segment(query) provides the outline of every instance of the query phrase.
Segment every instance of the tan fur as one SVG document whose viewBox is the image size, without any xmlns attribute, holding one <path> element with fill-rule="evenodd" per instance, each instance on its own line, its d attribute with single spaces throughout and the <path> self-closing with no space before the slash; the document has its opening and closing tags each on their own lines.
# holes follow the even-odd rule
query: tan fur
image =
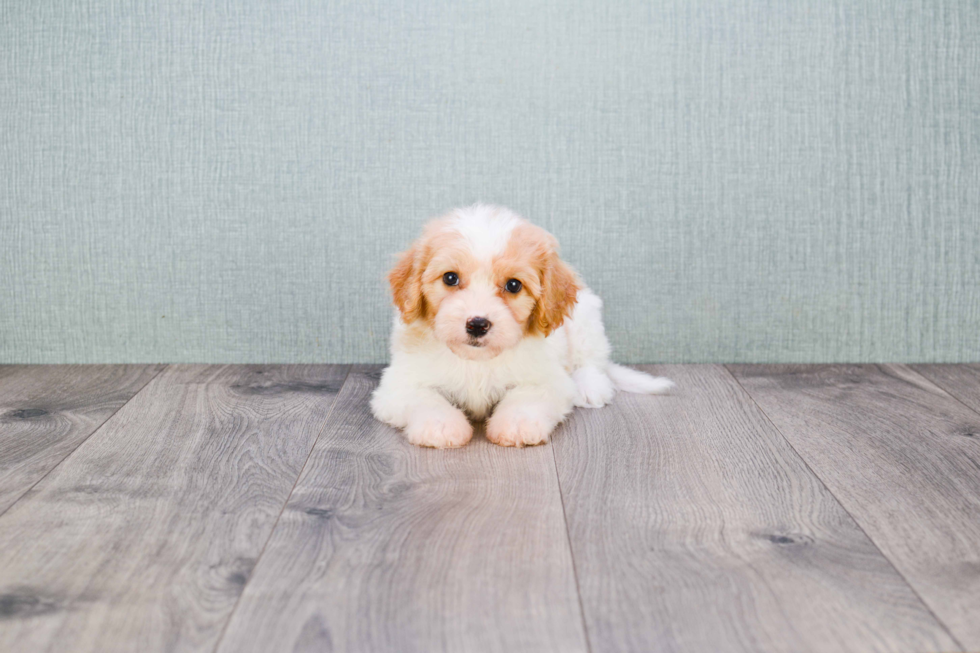
<svg viewBox="0 0 980 653">
<path fill-rule="evenodd" d="M 423 264 L 420 243 L 416 242 L 406 251 L 399 255 L 399 260 L 389 273 L 388 278 L 393 294 L 394 302 L 406 323 L 411 323 L 427 316 L 427 308 L 421 285 L 421 272 Z"/>
<path fill-rule="evenodd" d="M 401 254 L 399 260 L 388 276 L 395 304 L 401 313 L 404 321 L 408 324 L 421 320 L 430 321 L 444 297 L 455 290 L 465 288 L 469 277 L 478 265 L 467 248 L 463 244 L 458 234 L 447 228 L 445 220 L 435 220 L 426 225 L 422 236 L 412 244 L 409 250 Z M 462 280 L 457 288 L 446 287 L 441 278 L 447 272 L 457 272 Z"/>
<path fill-rule="evenodd" d="M 543 277 L 543 290 L 529 324 L 529 332 L 537 331 L 546 336 L 562 325 L 566 317 L 570 316 L 580 287 L 576 274 L 565 263 L 560 260 L 557 255 L 551 257 L 544 270 Z"/>
<path fill-rule="evenodd" d="M 580 286 L 577 274 L 559 258 L 557 241 L 551 234 L 534 225 L 524 224 L 514 230 L 507 250 L 500 264 L 505 268 L 507 261 L 518 264 L 523 273 L 518 273 L 509 278 L 519 278 L 536 301 L 527 318 L 527 333 L 538 333 L 547 336 L 561 325 L 573 309 Z"/>
</svg>

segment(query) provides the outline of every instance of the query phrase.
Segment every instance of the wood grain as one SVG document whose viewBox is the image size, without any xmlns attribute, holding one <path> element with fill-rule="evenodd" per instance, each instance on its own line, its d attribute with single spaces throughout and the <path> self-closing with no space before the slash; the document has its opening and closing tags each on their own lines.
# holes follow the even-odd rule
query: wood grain
<svg viewBox="0 0 980 653">
<path fill-rule="evenodd" d="M 902 365 L 836 366 L 733 366 L 733 372 L 784 435 L 967 650 L 980 650 L 980 437 L 980 416 L 914 371 Z"/>
<path fill-rule="evenodd" d="M 942 388 L 948 393 L 975 411 L 980 412 L 980 364 L 945 364 L 941 365 L 915 365 L 911 366 L 915 371 L 925 376 Z M 976 433 L 973 437 L 980 439 L 980 433 Z"/>
<path fill-rule="evenodd" d="M 320 438 L 218 649 L 227 652 L 284 650 L 378 651 L 582 651 L 586 648 L 553 461 L 548 446 L 521 450 L 496 447 L 479 436 L 459 451 L 423 449 L 408 444 L 401 434 L 371 418 L 367 401 L 377 382 L 379 368 L 355 368 L 346 382 L 330 425 Z"/>
<path fill-rule="evenodd" d="M 0 366 L 0 515 L 4 512 L 33 485 L 58 464 L 116 411 L 163 369 L 163 365 L 57 365 L 53 366 Z"/>
<path fill-rule="evenodd" d="M 577 411 L 553 441 L 590 642 L 594 651 L 931 651 L 956 649 L 956 644 L 894 569 L 724 369 L 719 366 L 659 366 L 648 371 L 676 379 L 680 390 L 668 397 L 621 394 L 606 409 Z"/>
<path fill-rule="evenodd" d="M 173 366 L 161 374 L 0 519 L 0 651 L 188 651 L 212 649 L 243 588 L 340 389 L 347 368 L 338 366 Z"/>
</svg>

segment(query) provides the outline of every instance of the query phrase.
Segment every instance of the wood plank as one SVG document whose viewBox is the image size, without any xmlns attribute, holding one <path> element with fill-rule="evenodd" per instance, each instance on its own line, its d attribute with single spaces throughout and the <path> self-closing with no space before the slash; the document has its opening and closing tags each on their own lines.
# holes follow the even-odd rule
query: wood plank
<svg viewBox="0 0 980 653">
<path fill-rule="evenodd" d="M 285 650 L 379 651 L 583 651 L 585 643 L 554 466 L 549 447 L 511 449 L 494 446 L 480 436 L 458 451 L 425 449 L 409 445 L 400 433 L 372 419 L 367 404 L 381 370 L 362 366 L 351 371 L 328 429 L 322 435 L 234 615 L 219 650 L 231 652 Z"/>
<path fill-rule="evenodd" d="M 34 484 L 69 455 L 81 443 L 165 367 L 161 365 L 60 365 L 38 366 L 0 365 L 0 515 L 4 512 Z"/>
<path fill-rule="evenodd" d="M 911 369 L 902 365 L 840 366 L 734 366 L 732 370 L 774 423 L 954 635 L 969 650 L 980 650 L 980 448 L 980 416 Z"/>
<path fill-rule="evenodd" d="M 956 643 L 722 366 L 658 366 L 647 371 L 675 379 L 680 390 L 665 397 L 620 394 L 606 409 L 576 412 L 553 442 L 590 642 L 594 651 L 931 651 L 956 649 Z"/>
<path fill-rule="evenodd" d="M 929 379 L 942 388 L 948 393 L 975 411 L 980 413 L 980 364 L 944 364 L 942 365 L 911 365 L 913 369 Z M 980 439 L 980 433 L 976 433 L 971 436 Z"/>
<path fill-rule="evenodd" d="M 165 370 L 0 519 L 0 651 L 212 650 L 328 415 L 347 370 L 340 366 L 180 366 Z"/>
</svg>

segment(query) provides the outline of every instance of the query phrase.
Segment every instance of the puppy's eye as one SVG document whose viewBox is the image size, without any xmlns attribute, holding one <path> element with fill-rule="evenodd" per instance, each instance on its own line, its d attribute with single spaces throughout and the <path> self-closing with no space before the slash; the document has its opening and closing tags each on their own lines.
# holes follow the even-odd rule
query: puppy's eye
<svg viewBox="0 0 980 653">
<path fill-rule="evenodd" d="M 506 282 L 505 286 L 505 290 L 510 293 L 515 294 L 519 292 L 522 288 L 522 284 L 519 280 L 515 279 L 511 279 Z"/>
<path fill-rule="evenodd" d="M 459 278 L 457 273 L 453 272 L 448 272 L 443 275 L 443 282 L 448 286 L 457 286 L 459 282 Z"/>
</svg>

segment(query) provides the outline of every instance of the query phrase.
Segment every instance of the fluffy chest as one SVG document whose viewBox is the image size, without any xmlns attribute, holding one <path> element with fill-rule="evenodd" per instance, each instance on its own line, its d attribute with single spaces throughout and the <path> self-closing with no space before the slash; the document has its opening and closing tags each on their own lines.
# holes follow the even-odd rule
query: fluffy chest
<svg viewBox="0 0 980 653">
<path fill-rule="evenodd" d="M 434 389 L 475 419 L 484 419 L 508 391 L 517 386 L 556 383 L 568 375 L 565 365 L 568 359 L 568 340 L 563 326 L 548 337 L 527 337 L 516 347 L 488 360 L 467 360 L 456 355 L 427 329 L 408 327 L 395 315 L 392 352 L 392 365 L 405 372 L 406 381 Z"/>
<path fill-rule="evenodd" d="M 508 391 L 517 386 L 547 383 L 557 375 L 565 374 L 563 367 L 556 356 L 552 344 L 543 339 L 534 339 L 489 361 L 472 361 L 459 358 L 447 350 L 434 355 L 430 351 L 427 360 L 418 362 L 426 366 L 430 386 L 436 389 L 451 402 L 464 410 L 475 419 L 484 419 Z"/>
</svg>

